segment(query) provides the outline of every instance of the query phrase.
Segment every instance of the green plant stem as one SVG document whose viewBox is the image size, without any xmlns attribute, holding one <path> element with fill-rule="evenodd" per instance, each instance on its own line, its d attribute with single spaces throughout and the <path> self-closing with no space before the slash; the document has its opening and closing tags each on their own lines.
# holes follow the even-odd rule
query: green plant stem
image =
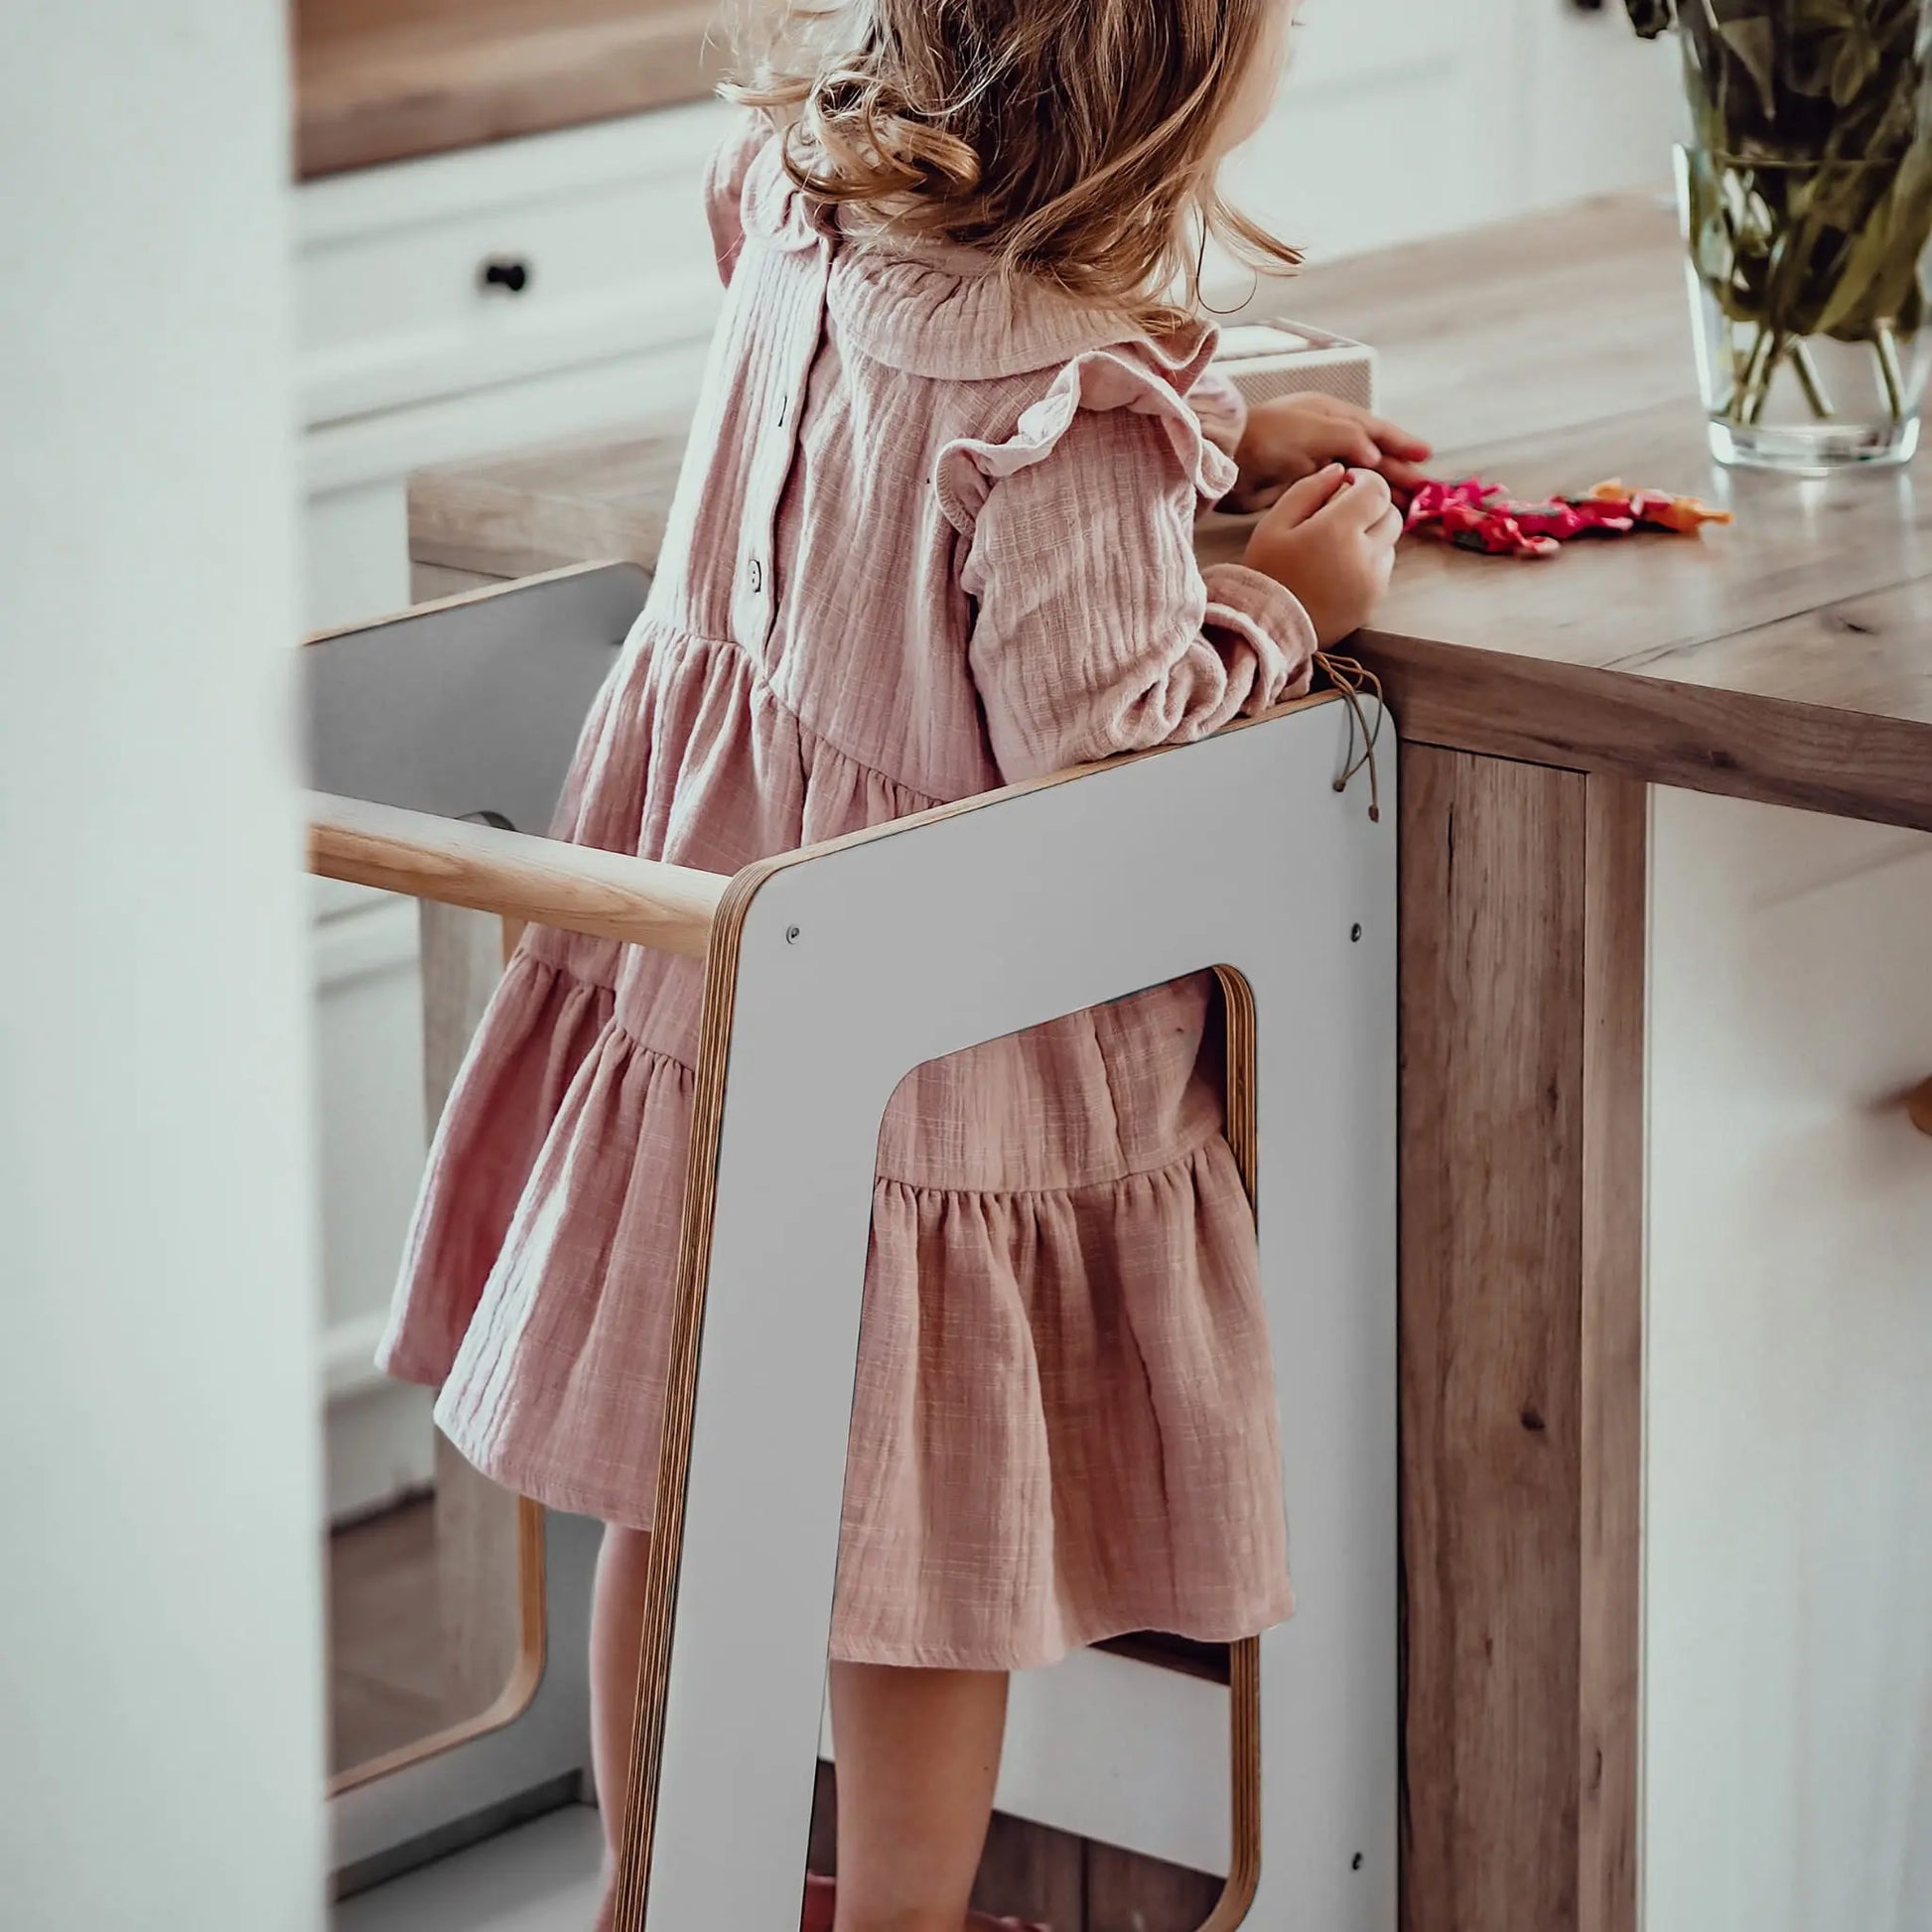
<svg viewBox="0 0 1932 1932">
<path fill-rule="evenodd" d="M 1737 378 L 1725 413 L 1728 419 L 1741 426 L 1752 422 L 1760 411 L 1759 383 L 1768 380 L 1767 360 L 1772 350 L 1773 335 L 1768 325 L 1760 323 L 1744 360 L 1741 375 Z"/>
<path fill-rule="evenodd" d="M 1904 380 L 1893 326 L 1889 319 L 1876 323 L 1874 334 L 1874 347 L 1891 419 L 1894 423 L 1901 421 L 1904 415 Z"/>
<path fill-rule="evenodd" d="M 1768 342 L 1768 348 L 1760 358 L 1753 356 L 1759 363 L 1753 388 L 1747 400 L 1744 422 L 1753 426 L 1761 420 L 1779 364 L 1786 354 L 1790 339 L 1785 332 L 1765 325 L 1761 330 Z"/>
<path fill-rule="evenodd" d="M 1809 344 L 1802 340 L 1795 340 L 1790 346 L 1789 354 L 1794 371 L 1815 417 L 1822 421 L 1831 420 L 1835 413 L 1831 398 L 1825 389 Z"/>
</svg>

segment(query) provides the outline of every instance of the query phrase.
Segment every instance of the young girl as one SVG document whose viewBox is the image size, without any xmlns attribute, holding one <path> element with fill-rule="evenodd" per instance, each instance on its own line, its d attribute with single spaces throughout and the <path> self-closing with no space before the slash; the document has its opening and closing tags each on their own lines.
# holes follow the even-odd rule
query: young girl
<svg viewBox="0 0 1932 1932">
<path fill-rule="evenodd" d="M 756 113 L 715 162 L 707 198 L 727 298 L 651 598 L 585 731 L 561 828 L 571 839 L 725 874 L 762 857 L 1106 755 L 1192 739 L 1307 688 L 1312 652 L 1357 628 L 1387 583 L 1399 521 L 1389 494 L 1427 448 L 1362 412 L 1312 398 L 1246 412 L 1208 365 L 1214 333 L 1176 305 L 1209 228 L 1277 267 L 1295 256 L 1221 207 L 1216 164 L 1267 112 L 1285 54 L 1290 0 L 858 0 L 782 27 L 743 99 Z M 1234 1640 L 1290 1613 L 1284 1508 L 1252 1218 L 1228 1145 L 1204 974 L 922 1067 L 895 1096 L 882 1132 L 831 1657 L 840 1786 L 838 1929 L 960 1928 L 989 1813 L 1011 1672 L 1135 1628 Z M 441 1126 L 383 1359 L 390 1372 L 442 1386 L 438 1422 L 478 1467 L 516 1490 L 608 1522 L 592 1637 L 597 1783 L 614 1828 L 624 1785 L 702 986 L 695 963 L 535 930 L 510 967 Z M 1228 497 L 1265 510 L 1240 565 L 1196 567 L 1195 512 Z"/>
</svg>

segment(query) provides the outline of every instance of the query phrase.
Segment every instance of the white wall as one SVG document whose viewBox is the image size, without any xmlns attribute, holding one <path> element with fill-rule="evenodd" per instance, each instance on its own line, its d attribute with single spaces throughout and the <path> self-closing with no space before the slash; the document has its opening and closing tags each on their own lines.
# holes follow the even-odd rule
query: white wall
<svg viewBox="0 0 1932 1932">
<path fill-rule="evenodd" d="M 1450 232 L 1593 194 L 1668 186 L 1682 108 L 1672 46 L 1639 41 L 1617 0 L 1598 13 L 1583 13 L 1564 0 L 1305 0 L 1283 94 L 1267 125 L 1231 159 L 1225 180 L 1234 201 L 1318 260 Z M 1216 290 L 1238 294 L 1245 277 L 1216 276 Z"/>
<path fill-rule="evenodd" d="M 1645 1923 L 1649 1932 L 1926 1932 L 1932 1912 L 1932 1148 L 1908 1123 L 1899 1096 L 1932 1066 L 1932 837 L 1662 788 L 1654 792 L 1647 1386 Z"/>
<path fill-rule="evenodd" d="M 1515 185 L 1523 207 L 1544 207 L 1618 189 L 1667 189 L 1671 174 L 1671 146 L 1688 132 L 1676 37 L 1644 42 L 1632 30 L 1622 0 L 1605 0 L 1599 11 L 1582 11 L 1570 0 L 1515 0 L 1521 18 L 1516 32 L 1499 40 L 1493 31 L 1492 0 L 1478 0 L 1465 11 L 1490 23 L 1498 81 L 1506 89 L 1524 178 Z M 1587 231 L 1589 215 L 1579 213 L 1579 223 Z"/>
<path fill-rule="evenodd" d="M 287 131 L 282 10 L 218 0 L 14 0 L 0 57 L 0 1921 L 20 1932 L 295 1932 L 321 1923 L 322 1751 L 313 1290 L 301 897 L 282 643 L 294 635 L 293 474 L 285 298 Z"/>
</svg>

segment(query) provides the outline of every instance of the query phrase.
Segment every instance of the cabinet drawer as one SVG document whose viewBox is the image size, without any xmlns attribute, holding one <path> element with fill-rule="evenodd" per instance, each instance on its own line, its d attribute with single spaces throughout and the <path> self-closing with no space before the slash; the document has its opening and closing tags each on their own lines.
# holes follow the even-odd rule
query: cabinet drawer
<svg viewBox="0 0 1932 1932">
<path fill-rule="evenodd" d="M 313 426 L 460 393 L 529 375 L 704 338 L 721 297 L 701 201 L 703 166 L 725 123 L 722 107 L 702 104 L 312 183 L 298 192 L 296 292 L 302 418 Z"/>
</svg>

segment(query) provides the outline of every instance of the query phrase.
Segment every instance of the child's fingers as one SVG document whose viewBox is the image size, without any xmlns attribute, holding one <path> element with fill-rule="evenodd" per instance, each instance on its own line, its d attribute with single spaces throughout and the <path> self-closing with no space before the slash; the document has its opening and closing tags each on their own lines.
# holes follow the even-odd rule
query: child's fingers
<svg viewBox="0 0 1932 1932">
<path fill-rule="evenodd" d="M 1366 533 L 1371 542 L 1393 546 L 1402 534 L 1405 520 L 1401 510 L 1391 503 L 1390 507 Z"/>
<path fill-rule="evenodd" d="M 1360 426 L 1384 454 L 1411 461 L 1425 461 L 1433 454 L 1432 445 L 1416 434 L 1352 401 L 1316 392 L 1309 395 L 1308 400 L 1319 413 Z"/>
<path fill-rule="evenodd" d="M 1434 452 L 1428 442 L 1388 420 L 1368 414 L 1365 418 L 1365 426 L 1385 455 L 1401 460 L 1415 462 L 1427 461 Z"/>
<path fill-rule="evenodd" d="M 1333 407 L 1327 412 L 1331 420 L 1348 424 L 1352 433 L 1350 450 L 1334 452 L 1362 466 L 1378 470 L 1397 489 L 1412 490 L 1427 479 L 1419 466 L 1434 454 L 1428 441 L 1361 407 L 1337 398 L 1326 398 Z"/>
<path fill-rule="evenodd" d="M 1393 488 L 1413 494 L 1427 480 L 1427 473 L 1419 464 L 1391 457 L 1385 453 L 1377 468 Z"/>
<path fill-rule="evenodd" d="M 1318 512 L 1321 517 L 1333 521 L 1338 527 L 1366 532 L 1393 506 L 1389 483 L 1373 470 L 1358 470 L 1347 473 L 1347 487 L 1336 491 Z"/>
<path fill-rule="evenodd" d="M 1285 491 L 1286 485 L 1278 483 L 1268 483 L 1250 489 L 1237 489 L 1226 501 L 1226 506 L 1242 514 L 1254 514 L 1268 510 L 1276 504 Z"/>
<path fill-rule="evenodd" d="M 1301 447 L 1326 461 L 1339 461 L 1352 467 L 1373 468 L 1379 463 L 1382 453 L 1362 416 L 1337 403 L 1335 409 L 1320 411 L 1302 425 L 1296 438 Z"/>
<path fill-rule="evenodd" d="M 1348 482 L 1349 473 L 1343 465 L 1334 463 L 1301 480 L 1282 491 L 1268 511 L 1268 521 L 1287 527 L 1297 526 L 1310 520 L 1324 509 Z"/>
</svg>

